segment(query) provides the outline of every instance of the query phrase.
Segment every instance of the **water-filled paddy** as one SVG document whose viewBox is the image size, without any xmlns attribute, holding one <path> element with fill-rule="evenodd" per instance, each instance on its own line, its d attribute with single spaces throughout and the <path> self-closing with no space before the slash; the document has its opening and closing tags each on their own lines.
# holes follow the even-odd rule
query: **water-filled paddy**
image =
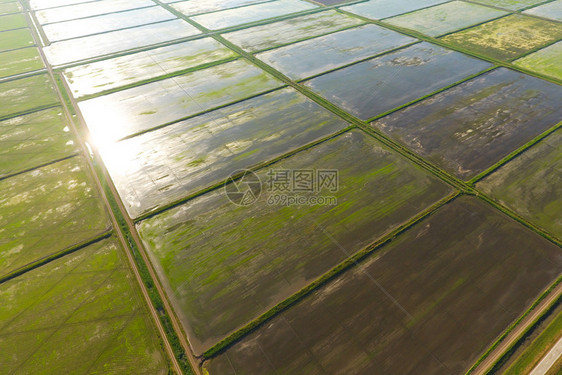
<svg viewBox="0 0 562 375">
<path fill-rule="evenodd" d="M 9 76 L 33 71 L 38 70 L 44 67 L 43 63 L 39 55 L 37 48 L 33 47 L 29 47 L 10 51 L 0 52 L 0 78 Z"/>
<path fill-rule="evenodd" d="M 0 371 L 5 374 L 12 373 L 32 374 L 43 373 L 61 374 L 66 373 L 98 373 L 120 375 L 126 373 L 163 375 L 168 373 L 168 364 L 157 335 L 121 249 L 112 238 L 91 245 L 0 285 L 0 327 L 2 334 L 0 341 Z"/>
<path fill-rule="evenodd" d="M 491 66 L 490 64 L 438 46 L 424 42 L 407 48 L 350 66 L 318 77 L 306 82 L 305 85 L 350 113 L 364 120 L 371 118 L 437 90 Z"/>
<path fill-rule="evenodd" d="M 558 130 L 525 152 L 509 162 L 477 184 L 477 187 L 533 223 L 549 231 L 562 240 L 562 218 L 560 214 L 562 210 L 562 131 Z"/>
<path fill-rule="evenodd" d="M 82 3 L 42 10 L 35 12 L 36 17 L 41 25 L 72 20 L 75 19 L 84 18 L 124 11 L 137 8 L 149 7 L 154 6 L 154 2 L 147 0 L 106 0 L 102 1 L 86 2 Z"/>
<path fill-rule="evenodd" d="M 158 22 L 175 19 L 176 17 L 168 11 L 157 6 L 144 8 L 126 11 L 82 19 L 72 20 L 45 25 L 43 29 L 49 41 L 53 42 L 95 34 L 118 30 Z"/>
<path fill-rule="evenodd" d="M 86 95 L 90 95 L 148 79 L 173 73 L 189 68 L 193 68 L 216 61 L 234 57 L 235 53 L 210 37 L 158 48 L 92 63 L 69 68 L 63 72 L 74 97 L 78 98 Z"/>
<path fill-rule="evenodd" d="M 24 29 L 20 29 L 4 31 L 0 32 L 0 52 L 21 48 L 32 46 L 35 44 L 33 38 L 29 29 L 25 28 Z"/>
<path fill-rule="evenodd" d="M 444 4 L 424 9 L 403 15 L 384 20 L 393 25 L 411 29 L 433 37 L 441 35 L 492 19 L 507 14 L 507 12 L 475 4 L 461 1 L 454 1 Z"/>
<path fill-rule="evenodd" d="M 216 30 L 240 25 L 257 21 L 316 8 L 317 6 L 308 2 L 300 0 L 278 0 L 274 1 L 251 5 L 239 8 L 225 10 L 191 17 L 192 20 L 209 29 Z"/>
<path fill-rule="evenodd" d="M 338 13 L 334 11 L 330 10 L 309 15 L 297 17 L 264 25 L 244 29 L 228 33 L 222 34 L 224 38 L 249 52 L 254 52 L 287 44 L 303 39 L 310 38 L 325 34 L 345 28 L 362 24 L 363 22 L 356 18 Z"/>
<path fill-rule="evenodd" d="M 226 350 L 206 366 L 211 374 L 230 375 L 238 374 L 257 375 L 274 373 L 285 374 L 304 374 L 349 373 L 371 375 L 394 374 L 414 375 L 423 374 L 460 374 L 465 372 L 508 325 L 515 320 L 562 271 L 562 258 L 558 247 L 526 229 L 475 198 L 464 197 L 455 200 L 386 245 L 373 256 L 345 273 Z"/>
<path fill-rule="evenodd" d="M 562 80 L 562 67 L 560 63 L 562 60 L 562 41 L 560 41 L 526 56 L 520 59 L 514 61 L 514 64 L 530 70 L 531 71 Z"/>
<path fill-rule="evenodd" d="M 337 205 L 320 205 L 286 206 L 268 203 L 268 193 L 262 194 L 254 205 L 238 206 L 230 202 L 222 189 L 208 193 L 138 224 L 138 230 L 186 330 L 196 353 L 200 353 L 231 332 L 290 295 L 343 260 L 451 192 L 450 187 L 379 144 L 372 138 L 358 131 L 352 131 L 272 165 L 273 169 L 339 169 L 339 189 L 335 192 L 321 191 L 320 195 L 337 197 Z M 265 190 L 269 167 L 258 172 Z M 309 196 L 315 193 L 301 193 Z"/>
<path fill-rule="evenodd" d="M 522 55 L 524 53 L 562 38 L 562 24 L 556 22 L 515 14 L 492 21 L 460 32 L 445 36 L 442 40 L 446 42 L 471 51 L 502 60 L 510 60 Z"/>
<path fill-rule="evenodd" d="M 345 122 L 295 91 L 287 88 L 230 106 L 121 142 L 102 150 L 110 174 L 131 216 L 135 217 L 152 209 L 172 202 L 227 178 L 235 170 L 249 167 L 268 160 L 320 138 L 327 136 L 347 126 Z"/>
<path fill-rule="evenodd" d="M 500 68 L 452 88 L 414 105 L 377 120 L 373 125 L 424 157 L 449 172 L 463 179 L 469 179 L 556 124 L 562 117 L 560 102 L 562 95 L 562 88 L 558 85 L 503 68 Z"/>
<path fill-rule="evenodd" d="M 91 132 L 96 139 L 105 143 L 201 112 L 281 86 L 282 83 L 244 60 L 237 60 L 232 62 L 144 85 L 81 102 L 79 106 Z"/>
<path fill-rule="evenodd" d="M 527 10 L 522 13 L 533 15 L 550 19 L 562 22 L 562 0 L 556 0 Z"/>
<path fill-rule="evenodd" d="M 54 108 L 0 121 L 0 177 L 20 172 L 36 166 L 60 159 L 77 152 L 77 146 L 70 134 L 62 113 L 62 108 Z"/>
<path fill-rule="evenodd" d="M 431 6 L 447 2 L 449 0 L 370 0 L 365 2 L 343 7 L 341 9 L 367 18 L 376 19 L 381 19 L 390 17 L 409 12 Z"/>
<path fill-rule="evenodd" d="M 255 56 L 261 60 L 280 71 L 292 79 L 302 79 L 384 52 L 416 41 L 416 39 L 403 35 L 376 25 L 366 25 L 359 27 L 337 32 L 264 52 Z"/>
<path fill-rule="evenodd" d="M 44 106 L 55 104 L 58 100 L 54 85 L 47 74 L 42 74 L 1 83 L 0 84 L 0 99 L 2 102 L 2 106 L 0 106 L 0 118 L 30 110 Z"/>
<path fill-rule="evenodd" d="M 103 204 L 88 173 L 85 162 L 78 157 L 75 157 L 0 181 L 0 213 L 0 275 L 4 275 L 38 259 L 59 252 L 72 245 L 87 240 L 109 228 L 109 224 Z"/>
<path fill-rule="evenodd" d="M 188 1 L 174 2 L 171 6 L 178 11 L 187 16 L 190 16 L 205 13 L 223 10 L 265 2 L 270 0 L 207 0 L 205 1 Z"/>
<path fill-rule="evenodd" d="M 97 35 L 93 35 L 75 39 L 53 43 L 44 49 L 49 60 L 52 65 L 61 65 L 124 51 L 135 48 L 142 47 L 200 34 L 196 28 L 182 20 L 177 19 L 123 30 L 115 31 Z"/>
<path fill-rule="evenodd" d="M 37 10 L 49 8 L 59 7 L 71 5 L 88 2 L 88 0 L 29 0 L 30 9 Z"/>
</svg>

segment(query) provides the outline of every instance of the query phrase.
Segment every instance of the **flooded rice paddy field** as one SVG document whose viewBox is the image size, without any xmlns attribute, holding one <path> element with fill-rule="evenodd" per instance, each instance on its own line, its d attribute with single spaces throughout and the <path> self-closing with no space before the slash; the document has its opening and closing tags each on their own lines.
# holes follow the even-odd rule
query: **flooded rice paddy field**
<svg viewBox="0 0 562 375">
<path fill-rule="evenodd" d="M 371 0 L 363 1 L 255 0 L 163 1 L 141 0 L 0 0 L 0 296 L 5 303 L 0 304 L 0 373 L 103 373 L 167 374 L 173 365 L 147 304 L 112 221 L 112 212 L 130 217 L 123 225 L 136 234 L 174 311 L 159 310 L 178 320 L 182 332 L 210 375 L 247 374 L 464 374 L 562 273 L 561 71 L 562 31 L 560 0 Z M 320 187 L 321 173 L 331 173 L 333 185 Z"/>
</svg>

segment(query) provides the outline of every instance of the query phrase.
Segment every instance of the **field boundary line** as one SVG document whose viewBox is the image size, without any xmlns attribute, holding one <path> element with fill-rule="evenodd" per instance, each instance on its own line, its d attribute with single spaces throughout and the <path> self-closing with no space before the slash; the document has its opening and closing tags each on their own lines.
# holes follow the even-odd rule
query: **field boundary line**
<svg viewBox="0 0 562 375">
<path fill-rule="evenodd" d="M 306 297 L 312 293 L 330 282 L 337 277 L 361 263 L 362 261 L 378 252 L 384 245 L 391 242 L 399 235 L 431 215 L 441 207 L 451 202 L 462 194 L 458 190 L 437 201 L 405 222 L 393 229 L 389 232 L 381 236 L 369 245 L 353 254 L 299 290 L 269 309 L 265 312 L 228 336 L 204 352 L 203 357 L 204 361 L 216 356 L 221 353 L 252 332 L 256 330 L 281 313 L 300 302 Z"/>
<path fill-rule="evenodd" d="M 35 166 L 6 175 L 2 176 L 0 176 L 0 181 L 14 177 L 23 174 L 51 165 L 55 164 L 59 162 L 67 160 L 75 157 L 81 155 L 79 152 L 74 152 L 64 157 L 52 160 Z"/>
<path fill-rule="evenodd" d="M 33 261 L 23 266 L 0 277 L 0 284 L 4 283 L 26 273 L 49 263 L 95 243 L 99 242 L 104 239 L 111 237 L 113 230 L 109 229 L 91 238 L 68 247 L 64 249 Z"/>
</svg>

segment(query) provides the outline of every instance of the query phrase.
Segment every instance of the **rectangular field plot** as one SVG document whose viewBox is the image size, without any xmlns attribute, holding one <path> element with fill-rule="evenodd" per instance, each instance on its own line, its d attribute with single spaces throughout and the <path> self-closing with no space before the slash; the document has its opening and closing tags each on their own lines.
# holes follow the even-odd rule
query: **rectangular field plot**
<svg viewBox="0 0 562 375">
<path fill-rule="evenodd" d="M 476 2 L 483 4 L 502 8 L 514 11 L 518 10 L 535 5 L 541 3 L 545 2 L 545 0 L 476 0 Z"/>
<path fill-rule="evenodd" d="M 529 51 L 562 38 L 562 24 L 559 23 L 516 14 L 492 21 L 454 34 L 448 35 L 442 38 L 443 41 L 471 51 L 502 60 L 511 60 Z"/>
<path fill-rule="evenodd" d="M 452 88 L 433 97 L 377 120 L 373 125 L 440 167 L 462 179 L 470 179 L 554 125 L 562 118 L 562 108 L 559 101 L 562 96 L 562 87 L 542 80 L 506 69 L 500 68 Z"/>
<path fill-rule="evenodd" d="M 78 151 L 64 119 L 61 108 L 55 108 L 9 119 L 0 122 L 0 178 L 12 174 L 26 170 L 70 155 Z"/>
<path fill-rule="evenodd" d="M 38 49 L 34 47 L 30 47 L 4 52 L 0 52 L 0 78 L 33 71 L 41 69 L 44 67 L 43 63 L 39 55 Z"/>
<path fill-rule="evenodd" d="M 235 53 L 210 37 L 196 40 L 149 50 L 70 68 L 64 71 L 64 75 L 74 97 L 77 98 L 128 85 L 145 80 L 204 65 L 212 62 L 234 57 Z"/>
<path fill-rule="evenodd" d="M 2 31 L 20 28 L 24 28 L 28 26 L 26 20 L 25 15 L 21 14 L 13 14 L 9 15 L 0 16 L 0 31 Z"/>
<path fill-rule="evenodd" d="M 15 1 L 11 2 L 0 2 L 0 15 L 12 14 L 21 12 L 23 10 L 21 6 L 18 1 Z"/>
<path fill-rule="evenodd" d="M 37 11 L 35 14 L 38 21 L 42 25 L 90 17 L 124 11 L 137 8 L 150 7 L 156 5 L 151 0 L 105 0 L 103 1 L 99 1 L 89 2 Z"/>
<path fill-rule="evenodd" d="M 54 43 L 44 48 L 46 54 L 51 64 L 56 65 L 61 65 L 69 63 L 93 58 L 140 47 L 146 46 L 200 34 L 200 31 L 193 26 L 182 20 L 177 19 L 123 30 L 110 32 L 103 34 L 95 35 Z"/>
<path fill-rule="evenodd" d="M 55 88 L 48 75 L 43 74 L 5 82 L 0 84 L 0 99 L 2 103 L 0 107 L 0 118 L 49 105 L 54 104 L 58 102 L 58 98 L 56 94 Z"/>
<path fill-rule="evenodd" d="M 562 0 L 555 0 L 557 1 L 550 2 L 527 10 L 522 13 L 533 15 L 550 19 L 562 22 Z"/>
<path fill-rule="evenodd" d="M 561 41 L 514 61 L 514 64 L 530 70 L 531 71 L 546 75 L 557 79 L 562 80 L 562 66 L 559 61 L 562 61 L 562 41 Z"/>
<path fill-rule="evenodd" d="M 86 240 L 108 229 L 109 224 L 103 204 L 96 191 L 94 183 L 89 176 L 85 162 L 77 157 L 63 161 L 9 178 L 0 181 L 0 229 L 0 275 L 4 275 L 34 261 L 61 251 L 68 247 Z"/>
<path fill-rule="evenodd" d="M 562 129 L 557 131 L 509 162 L 477 184 L 477 187 L 533 223 L 547 230 L 558 238 L 562 240 L 562 189 Z"/>
<path fill-rule="evenodd" d="M 237 60 L 232 62 L 201 70 L 164 80 L 155 82 L 81 102 L 79 106 L 91 132 L 95 139 L 105 143 L 201 112 L 281 86 L 281 82 L 244 60 Z"/>
<path fill-rule="evenodd" d="M 376 19 L 381 19 L 390 17 L 428 7 L 446 2 L 450 0 L 371 0 L 364 2 L 340 8 L 345 11 L 359 15 L 367 18 Z"/>
<path fill-rule="evenodd" d="M 165 205 L 226 179 L 232 172 L 266 161 L 318 139 L 329 135 L 347 126 L 345 122 L 295 91 L 287 88 L 249 100 L 111 145 L 101 150 L 105 163 L 131 217 L 136 217 L 154 208 Z"/>
<path fill-rule="evenodd" d="M 353 28 L 282 47 L 257 54 L 256 57 L 277 69 L 292 79 L 296 80 L 305 78 L 393 49 L 418 40 L 395 32 L 376 25 L 366 25 L 357 28 Z"/>
<path fill-rule="evenodd" d="M 30 9 L 37 10 L 72 5 L 83 3 L 91 2 L 93 0 L 29 0 Z"/>
<path fill-rule="evenodd" d="M 306 82 L 306 86 L 352 114 L 364 120 L 374 117 L 432 92 L 485 69 L 491 66 L 491 64 L 424 42 L 419 44 L 323 75 Z"/>
<path fill-rule="evenodd" d="M 135 281 L 120 248 L 113 239 L 105 239 L 6 282 L 0 285 L 0 329 L 2 333 L 0 340 L 0 372 L 4 374 L 113 374 L 148 374 L 163 375 L 168 373 L 168 365 L 156 332 L 136 286 Z"/>
<path fill-rule="evenodd" d="M 332 281 L 231 347 L 207 364 L 210 375 L 315 374 L 347 374 L 351 368 L 354 374 L 384 375 L 393 374 L 409 375 L 430 374 L 441 375 L 464 374 L 496 337 L 527 309 L 538 296 L 562 272 L 562 259 L 558 247 L 473 198 L 464 197 L 456 199 L 379 250 L 371 257 Z"/>
<path fill-rule="evenodd" d="M 73 20 L 45 25 L 43 29 L 49 41 L 53 42 L 95 34 L 102 33 L 158 22 L 175 19 L 176 17 L 168 11 L 158 6 L 144 8 L 104 15 L 82 19 Z"/>
<path fill-rule="evenodd" d="M 325 34 L 345 28 L 362 24 L 361 20 L 331 10 L 313 14 L 289 19 L 272 23 L 223 34 L 224 38 L 237 45 L 249 52 L 256 52 L 262 50 L 276 47 L 287 44 L 307 38 L 310 38 Z"/>
<path fill-rule="evenodd" d="M 487 7 L 461 1 L 453 1 L 451 2 L 417 11 L 385 20 L 387 22 L 393 25 L 414 30 L 430 36 L 437 36 L 468 27 L 469 26 L 507 14 L 507 12 Z"/>
<path fill-rule="evenodd" d="M 451 192 L 451 188 L 395 153 L 378 144 L 373 138 L 358 131 L 352 131 L 288 158 L 260 171 L 253 180 L 243 180 L 256 191 L 256 178 L 261 179 L 262 193 L 253 204 L 239 206 L 241 196 L 232 184 L 227 198 L 224 189 L 216 190 L 141 222 L 138 229 L 153 263 L 186 330 L 196 354 L 200 354 L 230 333 L 289 296 L 342 261 Z M 272 170 L 311 170 L 326 169 L 339 171 L 339 189 L 323 189 L 317 193 L 297 193 L 302 197 L 332 199 L 332 204 L 319 203 L 304 205 L 285 205 L 275 201 L 276 191 L 268 187 L 272 174 Z"/>
<path fill-rule="evenodd" d="M 0 32 L 0 52 L 21 48 L 32 46 L 35 44 L 31 33 L 29 29 L 25 28 L 24 29 L 20 29 L 5 31 Z"/>
<path fill-rule="evenodd" d="M 190 16 L 205 13 L 224 10 L 244 6 L 265 2 L 270 0 L 207 0 L 203 2 L 201 1 L 190 1 L 182 1 L 171 4 L 172 7 L 187 16 Z"/>
<path fill-rule="evenodd" d="M 195 16 L 190 19 L 209 29 L 214 30 L 226 28 L 289 14 L 307 10 L 317 7 L 316 5 L 300 0 L 279 0 L 269 2 L 251 5 L 245 7 L 230 9 L 212 13 Z"/>
</svg>

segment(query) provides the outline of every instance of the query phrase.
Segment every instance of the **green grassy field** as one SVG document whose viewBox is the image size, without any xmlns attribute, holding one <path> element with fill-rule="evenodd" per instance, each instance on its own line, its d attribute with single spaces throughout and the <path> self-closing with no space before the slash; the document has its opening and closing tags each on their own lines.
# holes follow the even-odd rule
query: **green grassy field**
<svg viewBox="0 0 562 375">
<path fill-rule="evenodd" d="M 112 238 L 94 244 L 4 283 L 0 284 L 0 297 L 3 302 L 0 306 L 0 372 L 4 374 L 58 374 L 67 373 L 110 374 L 144 374 L 149 375 L 168 374 L 167 362 L 154 327 L 120 248 Z"/>
<path fill-rule="evenodd" d="M 0 118 L 32 110 L 38 108 L 56 104 L 58 101 L 54 86 L 48 76 L 43 74 L 19 79 L 6 82 L 0 84 L 0 88 L 2 103 L 0 110 Z"/>
<path fill-rule="evenodd" d="M 37 48 L 33 47 L 29 47 L 0 53 L 0 78 L 32 71 L 42 69 L 44 65 L 39 55 Z"/>
<path fill-rule="evenodd" d="M 562 80 L 562 68 L 559 62 L 562 60 L 562 40 L 545 48 L 514 61 L 515 66 L 516 65 L 547 76 Z"/>
</svg>

